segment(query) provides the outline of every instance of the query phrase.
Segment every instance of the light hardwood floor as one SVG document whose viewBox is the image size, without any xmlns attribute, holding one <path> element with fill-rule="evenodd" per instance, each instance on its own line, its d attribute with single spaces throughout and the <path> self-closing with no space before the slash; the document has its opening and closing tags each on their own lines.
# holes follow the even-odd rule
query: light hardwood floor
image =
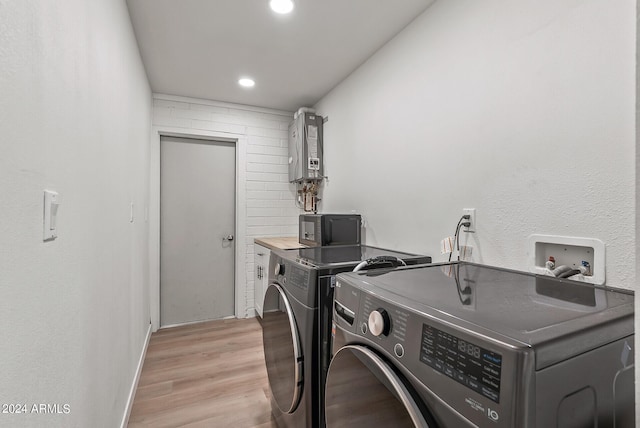
<svg viewBox="0 0 640 428">
<path fill-rule="evenodd" d="M 262 331 L 259 322 L 255 319 L 233 319 L 208 322 L 160 330 L 151 337 L 128 425 L 132 428 L 145 427 L 228 427 L 267 428 L 276 427 L 270 412 L 268 383 L 262 344 Z"/>
</svg>

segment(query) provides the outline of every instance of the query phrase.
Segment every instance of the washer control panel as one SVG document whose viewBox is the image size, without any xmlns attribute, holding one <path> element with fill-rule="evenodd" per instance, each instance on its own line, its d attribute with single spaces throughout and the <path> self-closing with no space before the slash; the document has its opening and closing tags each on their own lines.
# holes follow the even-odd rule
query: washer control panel
<svg viewBox="0 0 640 428">
<path fill-rule="evenodd" d="M 400 309 L 372 296 L 367 294 L 363 294 L 359 304 L 358 312 L 359 316 L 358 321 L 358 326 L 356 333 L 375 341 L 398 359 L 403 359 L 405 356 L 405 343 L 410 316 L 409 312 Z"/>
<path fill-rule="evenodd" d="M 409 318 L 409 312 L 400 309 L 396 307 L 390 307 L 387 303 L 367 294 L 363 296 L 362 302 L 361 319 L 361 325 L 367 325 L 367 329 L 371 335 L 381 338 L 388 338 L 397 343 L 404 342 L 406 337 L 407 325 Z"/>
<path fill-rule="evenodd" d="M 422 333 L 422 341 L 420 353 L 420 361 L 442 373 L 459 383 L 479 393 L 497 403 L 499 402 L 502 361 L 502 355 L 491 351 L 436 328 L 423 322 Z"/>
</svg>

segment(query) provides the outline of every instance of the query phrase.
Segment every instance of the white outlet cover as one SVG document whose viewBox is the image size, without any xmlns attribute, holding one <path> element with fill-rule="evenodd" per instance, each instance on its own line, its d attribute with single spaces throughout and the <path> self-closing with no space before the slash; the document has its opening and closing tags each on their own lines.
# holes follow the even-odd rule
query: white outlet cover
<svg viewBox="0 0 640 428">
<path fill-rule="evenodd" d="M 462 230 L 466 232 L 470 232 L 472 233 L 476 232 L 476 209 L 474 208 L 463 208 L 463 215 L 469 214 L 471 217 L 471 225 L 468 227 L 464 227 Z"/>
</svg>

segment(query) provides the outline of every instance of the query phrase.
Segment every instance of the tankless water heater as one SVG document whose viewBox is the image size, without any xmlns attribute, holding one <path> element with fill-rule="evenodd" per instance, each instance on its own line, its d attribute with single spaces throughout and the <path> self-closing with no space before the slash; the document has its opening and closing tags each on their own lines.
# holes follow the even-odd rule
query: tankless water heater
<svg viewBox="0 0 640 428">
<path fill-rule="evenodd" d="M 289 182 L 299 182 L 309 180 L 321 180 L 323 176 L 323 117 L 312 112 L 301 110 L 296 115 L 289 127 L 289 135 L 288 139 L 289 151 Z"/>
</svg>

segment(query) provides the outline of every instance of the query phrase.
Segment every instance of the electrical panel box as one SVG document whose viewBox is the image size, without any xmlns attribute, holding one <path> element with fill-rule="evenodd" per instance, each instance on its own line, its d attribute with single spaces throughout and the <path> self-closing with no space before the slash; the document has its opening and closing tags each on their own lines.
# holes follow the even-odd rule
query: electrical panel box
<svg viewBox="0 0 640 428">
<path fill-rule="evenodd" d="M 323 176 L 323 117 L 311 112 L 301 112 L 295 116 L 294 121 L 290 124 L 288 141 L 289 149 L 289 182 L 299 182 L 309 180 L 321 180 Z"/>
</svg>

